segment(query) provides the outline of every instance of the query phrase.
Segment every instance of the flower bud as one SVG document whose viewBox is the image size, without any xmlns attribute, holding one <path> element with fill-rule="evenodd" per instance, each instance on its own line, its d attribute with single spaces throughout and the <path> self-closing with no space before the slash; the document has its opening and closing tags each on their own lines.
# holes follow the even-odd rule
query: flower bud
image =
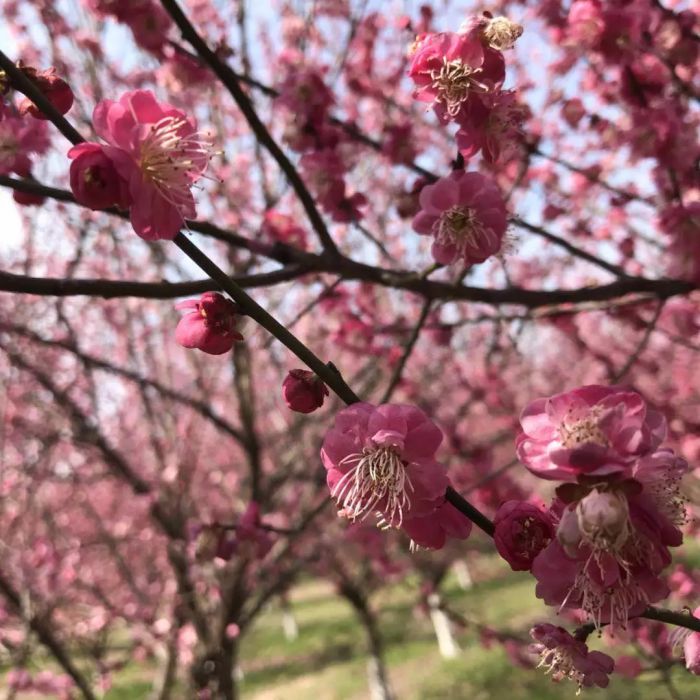
<svg viewBox="0 0 700 700">
<path fill-rule="evenodd" d="M 496 50 L 501 51 L 512 48 L 517 40 L 523 34 L 523 27 L 504 16 L 500 16 L 490 19 L 483 30 L 482 35 L 488 46 Z"/>
<path fill-rule="evenodd" d="M 576 513 L 574 510 L 567 508 L 562 514 L 556 533 L 558 540 L 566 552 L 572 556 L 574 556 L 581 540 L 581 534 Z"/>
<path fill-rule="evenodd" d="M 55 68 L 51 68 L 45 71 L 38 71 L 34 68 L 26 66 L 18 65 L 22 71 L 38 88 L 61 115 L 67 113 L 73 104 L 74 98 L 72 90 L 66 81 L 55 75 Z M 24 98 L 19 106 L 19 113 L 23 116 L 28 114 L 37 119 L 46 120 L 50 119 L 28 98 Z"/>
<path fill-rule="evenodd" d="M 301 413 L 307 414 L 312 412 L 323 405 L 325 396 L 329 395 L 329 390 L 322 381 L 313 372 L 300 369 L 294 369 L 289 372 L 282 385 L 283 396 L 287 405 L 291 410 Z"/>
<path fill-rule="evenodd" d="M 181 320 L 177 327 L 175 336 L 178 343 L 187 348 L 196 348 L 206 353 L 216 355 L 228 352 L 233 346 L 235 342 L 243 340 L 243 336 L 238 332 L 237 327 L 239 319 L 239 307 L 233 302 L 222 295 L 214 292 L 206 292 L 201 297 L 199 301 L 189 300 L 176 304 L 176 308 L 190 310 Z"/>
<path fill-rule="evenodd" d="M 578 524 L 581 534 L 592 543 L 599 543 L 607 547 L 617 550 L 627 541 L 629 534 L 629 509 L 627 499 L 623 493 L 612 491 L 600 491 L 595 489 L 578 503 L 576 510 Z"/>
<path fill-rule="evenodd" d="M 551 540 L 554 534 L 554 528 L 549 514 L 529 502 L 508 501 L 501 506 L 496 514 L 494 521 L 495 530 L 494 537 L 494 542 L 499 553 L 515 571 L 529 570 L 535 557 L 544 549 Z"/>
<path fill-rule="evenodd" d="M 73 160 L 70 167 L 70 182 L 73 193 L 77 201 L 81 204 L 95 210 L 104 209 L 115 205 L 121 208 L 127 208 L 129 204 L 129 196 L 128 183 L 120 176 L 114 161 L 109 155 L 115 150 L 95 143 L 82 143 L 70 149 L 67 156 Z"/>
</svg>

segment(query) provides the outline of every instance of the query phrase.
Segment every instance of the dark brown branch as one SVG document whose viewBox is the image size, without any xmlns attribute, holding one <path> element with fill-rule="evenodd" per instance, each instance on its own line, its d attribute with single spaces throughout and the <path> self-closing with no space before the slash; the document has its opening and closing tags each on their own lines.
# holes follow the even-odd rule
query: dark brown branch
<svg viewBox="0 0 700 700">
<path fill-rule="evenodd" d="M 87 680 L 80 670 L 76 667 L 65 648 L 55 635 L 47 621 L 36 615 L 29 616 L 24 611 L 19 593 L 15 590 L 10 581 L 5 578 L 4 574 L 0 571 L 0 590 L 20 617 L 28 623 L 30 627 L 36 634 L 41 642 L 51 653 L 58 663 L 71 678 L 87 700 L 97 700 L 97 696 L 93 692 Z"/>
<path fill-rule="evenodd" d="M 191 408 L 210 421 L 223 432 L 229 435 L 238 442 L 244 442 L 244 437 L 242 433 L 225 419 L 214 412 L 206 403 L 184 395 L 154 380 L 141 376 L 136 372 L 110 363 L 106 361 L 83 352 L 69 342 L 55 339 L 46 339 L 25 328 L 0 320 L 0 329 L 15 333 L 26 338 L 35 343 L 48 347 L 58 347 L 71 353 L 87 367 L 99 369 L 122 377 L 137 384 L 141 387 L 151 388 L 166 398 Z"/>
<path fill-rule="evenodd" d="M 198 55 L 211 69 L 228 90 L 260 143 L 268 150 L 286 176 L 302 205 L 325 250 L 336 253 L 337 249 L 311 195 L 296 169 L 271 135 L 264 123 L 259 118 L 250 100 L 242 88 L 236 75 L 208 46 L 184 14 L 175 0 L 160 0 L 163 6 L 178 27 L 184 39 L 191 44 Z"/>
<path fill-rule="evenodd" d="M 0 271 L 0 292 L 8 292 L 60 297 L 84 295 L 108 299 L 115 298 L 134 297 L 156 299 L 171 299 L 184 296 L 198 295 L 204 292 L 218 289 L 218 285 L 210 279 L 182 282 L 137 282 L 118 280 L 90 279 L 70 279 L 33 277 Z M 306 272 L 294 265 L 267 273 L 260 273 L 230 278 L 243 288 L 266 287 L 296 279 Z"/>
</svg>

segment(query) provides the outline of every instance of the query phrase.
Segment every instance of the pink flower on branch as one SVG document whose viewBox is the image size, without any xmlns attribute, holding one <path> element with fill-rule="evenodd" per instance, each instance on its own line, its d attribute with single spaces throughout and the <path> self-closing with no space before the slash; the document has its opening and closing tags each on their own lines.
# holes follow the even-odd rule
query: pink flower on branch
<svg viewBox="0 0 700 700">
<path fill-rule="evenodd" d="M 240 318 L 238 307 L 234 302 L 215 292 L 205 292 L 199 300 L 187 300 L 177 304 L 175 308 L 188 310 L 178 324 L 176 331 L 176 339 L 179 344 L 187 348 L 196 348 L 208 354 L 218 355 L 228 352 L 236 342 L 244 339 L 237 329 Z"/>
<path fill-rule="evenodd" d="M 197 216 L 191 188 L 202 176 L 213 154 L 211 144 L 199 135 L 194 121 L 179 110 L 165 103 L 159 103 L 150 91 L 140 90 L 126 93 L 118 101 L 104 100 L 97 105 L 93 114 L 93 124 L 96 131 L 107 143 L 127 154 L 129 158 L 113 158 L 115 168 L 124 179 L 128 181 L 131 200 L 131 222 L 137 234 L 146 240 L 173 239 L 184 224 L 185 219 Z"/>
<path fill-rule="evenodd" d="M 384 404 L 376 407 L 366 403 L 355 403 L 337 414 L 334 426 L 326 433 L 320 455 L 327 472 L 327 482 L 332 495 L 340 506 L 340 514 L 351 519 L 364 518 L 374 512 L 386 526 L 399 527 L 408 519 L 434 512 L 437 500 L 442 498 L 449 483 L 445 467 L 433 458 L 442 440 L 442 431 L 419 409 L 409 405 Z"/>
<path fill-rule="evenodd" d="M 129 167 L 128 156 L 119 149 L 94 143 L 81 143 L 70 149 L 67 156 L 73 160 L 70 167 L 70 184 L 76 200 L 89 208 L 97 210 L 115 206 L 124 209 L 128 208 L 131 200 L 128 181 L 120 175 L 115 163 L 121 161 L 123 170 Z"/>
<path fill-rule="evenodd" d="M 685 521 L 685 508 L 679 489 L 679 481 L 688 468 L 687 464 L 667 449 L 639 460 L 631 479 L 614 479 L 589 487 L 567 483 L 556 491 L 568 502 L 555 504 L 555 509 L 561 513 L 557 529 L 557 538 L 533 561 L 532 572 L 538 582 L 536 594 L 548 604 L 582 609 L 598 626 L 608 622 L 625 626 L 629 618 L 641 614 L 648 605 L 666 597 L 670 591 L 659 575 L 671 562 L 670 548 L 682 544 L 682 534 L 678 527 Z"/>
<path fill-rule="evenodd" d="M 508 563 L 514 571 L 521 571 L 530 570 L 533 560 L 549 543 L 554 538 L 554 525 L 550 515 L 531 503 L 518 501 L 507 501 L 499 508 L 493 521 L 495 526 L 494 543 L 499 553 Z"/>
<path fill-rule="evenodd" d="M 609 684 L 609 675 L 613 672 L 615 664 L 611 657 L 601 652 L 589 650 L 585 642 L 577 640 L 563 628 L 546 623 L 532 627 L 530 634 L 536 643 L 532 645 L 532 651 L 539 654 L 541 658 L 539 666 L 544 666 L 556 682 L 565 679 L 573 680 L 579 688 L 596 686 L 604 688 Z"/>
<path fill-rule="evenodd" d="M 73 105 L 74 97 L 72 89 L 66 81 L 56 75 L 55 67 L 50 68 L 44 71 L 39 71 L 34 68 L 25 66 L 20 63 L 19 67 L 26 76 L 32 80 L 57 111 L 61 114 L 67 113 Z M 19 105 L 19 114 L 23 116 L 28 114 L 37 119 L 46 120 L 50 119 L 28 98 L 24 98 Z"/>
<path fill-rule="evenodd" d="M 509 158 L 522 139 L 522 123 L 528 114 L 528 108 L 518 104 L 514 91 L 502 91 L 482 100 L 469 102 L 460 121 L 460 128 L 456 134 L 457 145 L 460 152 L 466 160 L 481 151 L 486 162 L 493 163 L 502 158 Z"/>
<path fill-rule="evenodd" d="M 325 384 L 311 371 L 300 369 L 291 369 L 285 379 L 282 386 L 284 400 L 290 409 L 297 412 L 307 414 L 314 411 L 323 405 L 325 397 L 329 395 L 329 391 Z"/>
<path fill-rule="evenodd" d="M 442 549 L 450 538 L 463 540 L 468 538 L 472 529 L 472 522 L 451 504 L 443 499 L 438 501 L 434 510 L 427 514 L 410 518 L 404 521 L 402 528 L 411 538 L 412 547 L 421 547 L 427 549 Z"/>
<path fill-rule="evenodd" d="M 605 477 L 615 474 L 631 473 L 632 466 L 639 457 L 655 450 L 666 436 L 666 421 L 660 413 L 648 408 L 643 398 L 635 392 L 623 388 L 589 385 L 547 398 L 538 399 L 527 406 L 520 416 L 522 431 L 516 442 L 518 457 L 529 470 L 539 477 L 554 480 L 575 480 L 582 477 Z"/>
<path fill-rule="evenodd" d="M 498 187 L 491 178 L 475 172 L 456 172 L 422 188 L 420 195 L 421 209 L 413 220 L 413 229 L 422 235 L 431 235 L 435 238 L 432 248 L 433 257 L 441 264 L 449 264 L 461 258 L 467 266 L 483 262 L 501 250 L 507 226 L 505 203 Z"/>
<path fill-rule="evenodd" d="M 444 123 L 458 118 L 464 107 L 473 96 L 487 94 L 501 87 L 506 74 L 502 54 L 483 44 L 475 33 L 461 34 L 445 32 L 425 35 L 418 38 L 412 50 L 409 74 L 416 87 L 414 98 L 432 105 L 437 116 Z"/>
</svg>

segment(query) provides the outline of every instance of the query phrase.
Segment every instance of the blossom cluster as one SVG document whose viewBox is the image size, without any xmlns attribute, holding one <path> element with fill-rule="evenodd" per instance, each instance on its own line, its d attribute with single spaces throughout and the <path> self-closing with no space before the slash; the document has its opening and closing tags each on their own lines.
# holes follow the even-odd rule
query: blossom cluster
<svg viewBox="0 0 700 700">
<path fill-rule="evenodd" d="M 96 142 L 82 143 L 72 148 L 67 155 L 73 160 L 70 170 L 71 187 L 78 202 L 95 210 L 112 206 L 129 210 L 132 225 L 136 233 L 146 240 L 173 239 L 184 225 L 185 219 L 197 216 L 191 187 L 201 178 L 213 154 L 210 144 L 197 131 L 196 122 L 171 105 L 158 102 L 152 92 L 143 89 L 125 93 L 118 101 L 104 100 L 96 105 L 93 115 L 93 127 L 106 144 Z"/>
<path fill-rule="evenodd" d="M 440 550 L 449 538 L 466 539 L 471 532 L 471 522 L 445 500 L 446 490 L 450 483 L 445 466 L 434 458 L 443 437 L 442 431 L 418 407 L 398 404 L 384 404 L 376 407 L 367 403 L 356 403 L 338 413 L 333 427 L 326 433 L 320 455 L 327 472 L 327 481 L 331 494 L 340 507 L 339 515 L 356 521 L 375 513 L 381 526 L 402 528 L 417 546 Z"/>
<path fill-rule="evenodd" d="M 669 548 L 681 545 L 685 508 L 679 485 L 689 465 L 660 443 L 666 438 L 666 421 L 660 413 L 648 407 L 641 395 L 623 387 L 590 385 L 530 403 L 521 414 L 522 431 L 517 440 L 518 459 L 539 478 L 562 482 L 556 489 L 556 497 L 548 511 L 533 508 L 530 504 L 505 504 L 496 518 L 496 540 L 500 553 L 516 568 L 529 568 L 537 580 L 536 594 L 549 605 L 582 609 L 597 626 L 608 623 L 625 627 L 629 618 L 639 615 L 647 606 L 668 596 L 669 590 L 660 573 L 672 562 Z"/>
<path fill-rule="evenodd" d="M 44 155 L 49 148 L 50 142 L 46 121 L 48 117 L 26 96 L 16 105 L 11 99 L 12 81 L 8 79 L 4 72 L 0 71 L 0 174 L 5 175 L 13 173 L 27 179 L 32 179 L 32 155 Z M 72 90 L 67 82 L 57 74 L 55 67 L 42 71 L 19 61 L 17 66 L 24 76 L 31 80 L 44 96 L 60 114 L 64 114 L 71 109 L 74 98 Z M 15 191 L 12 196 L 20 204 L 41 204 L 45 198 L 34 194 Z"/>
<path fill-rule="evenodd" d="M 411 49 L 409 74 L 415 83 L 415 98 L 432 106 L 441 124 L 455 122 L 460 126 L 455 138 L 462 158 L 468 159 L 480 152 L 487 164 L 508 156 L 519 141 L 521 124 L 526 115 L 513 92 L 501 90 L 506 74 L 502 51 L 511 47 L 522 32 L 522 27 L 504 17 L 494 18 L 487 13 L 480 17 L 469 17 L 458 32 L 420 34 Z M 420 209 L 413 221 L 414 230 L 422 235 L 433 236 L 432 254 L 436 262 L 446 265 L 460 260 L 466 267 L 483 262 L 501 250 L 507 226 L 505 202 L 494 178 L 478 172 L 465 172 L 460 168 L 452 174 L 422 188 L 419 199 Z"/>
<path fill-rule="evenodd" d="M 361 209 L 368 201 L 362 193 L 348 194 L 345 175 L 352 165 L 347 153 L 347 136 L 343 130 L 329 121 L 329 111 L 334 103 L 333 95 L 324 83 L 322 71 L 306 68 L 302 69 L 292 61 L 288 66 L 285 81 L 279 85 L 279 94 L 275 101 L 289 116 L 284 131 L 284 140 L 292 149 L 302 154 L 299 165 L 305 181 L 323 211 L 329 214 L 334 221 L 344 223 L 362 219 Z"/>
</svg>

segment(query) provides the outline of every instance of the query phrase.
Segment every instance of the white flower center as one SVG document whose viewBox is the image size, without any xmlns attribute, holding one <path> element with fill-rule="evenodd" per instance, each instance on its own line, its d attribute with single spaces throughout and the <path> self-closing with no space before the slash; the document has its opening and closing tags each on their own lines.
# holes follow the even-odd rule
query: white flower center
<svg viewBox="0 0 700 700">
<path fill-rule="evenodd" d="M 199 133 L 188 133 L 189 125 L 184 118 L 171 116 L 162 119 L 151 126 L 150 131 L 141 144 L 139 164 L 144 177 L 154 185 L 168 202 L 179 209 L 189 205 L 189 194 L 191 186 L 202 174 L 208 162 L 214 153 L 210 142 L 201 138 Z"/>
<path fill-rule="evenodd" d="M 358 518 L 364 519 L 371 511 L 380 510 L 386 522 L 391 525 L 402 523 L 404 514 L 412 505 L 408 494 L 414 490 L 406 470 L 406 465 L 395 447 L 378 447 L 373 449 L 365 448 L 362 453 L 351 454 L 344 458 L 341 463 L 352 465 L 335 486 L 332 493 L 347 516 L 354 520 Z"/>
<path fill-rule="evenodd" d="M 536 668 L 546 667 L 545 675 L 552 674 L 552 678 L 557 682 L 566 679 L 572 680 L 577 683 L 578 687 L 577 695 L 579 694 L 584 680 L 584 674 L 576 668 L 572 657 L 568 650 L 560 648 L 551 649 L 545 648 L 540 652 L 541 660 Z"/>
<path fill-rule="evenodd" d="M 443 212 L 433 226 L 433 232 L 439 245 L 455 245 L 460 255 L 465 255 L 467 248 L 477 249 L 479 241 L 485 234 L 485 229 L 475 210 L 470 208 L 456 205 Z"/>
<path fill-rule="evenodd" d="M 478 80 L 478 74 L 482 72 L 482 68 L 474 68 L 464 63 L 459 59 L 448 61 L 445 57 L 440 68 L 432 70 L 429 73 L 432 83 L 431 87 L 437 91 L 436 101 L 444 103 L 447 113 L 454 118 L 459 112 L 462 104 L 468 99 L 470 92 L 474 91 L 484 93 L 489 91 L 488 86 Z"/>
<path fill-rule="evenodd" d="M 572 421 L 565 418 L 559 427 L 559 435 L 562 445 L 567 449 L 575 448 L 587 443 L 591 443 L 606 447 L 608 446 L 608 442 L 599 425 L 599 412 L 592 410 L 586 417 Z"/>
</svg>

